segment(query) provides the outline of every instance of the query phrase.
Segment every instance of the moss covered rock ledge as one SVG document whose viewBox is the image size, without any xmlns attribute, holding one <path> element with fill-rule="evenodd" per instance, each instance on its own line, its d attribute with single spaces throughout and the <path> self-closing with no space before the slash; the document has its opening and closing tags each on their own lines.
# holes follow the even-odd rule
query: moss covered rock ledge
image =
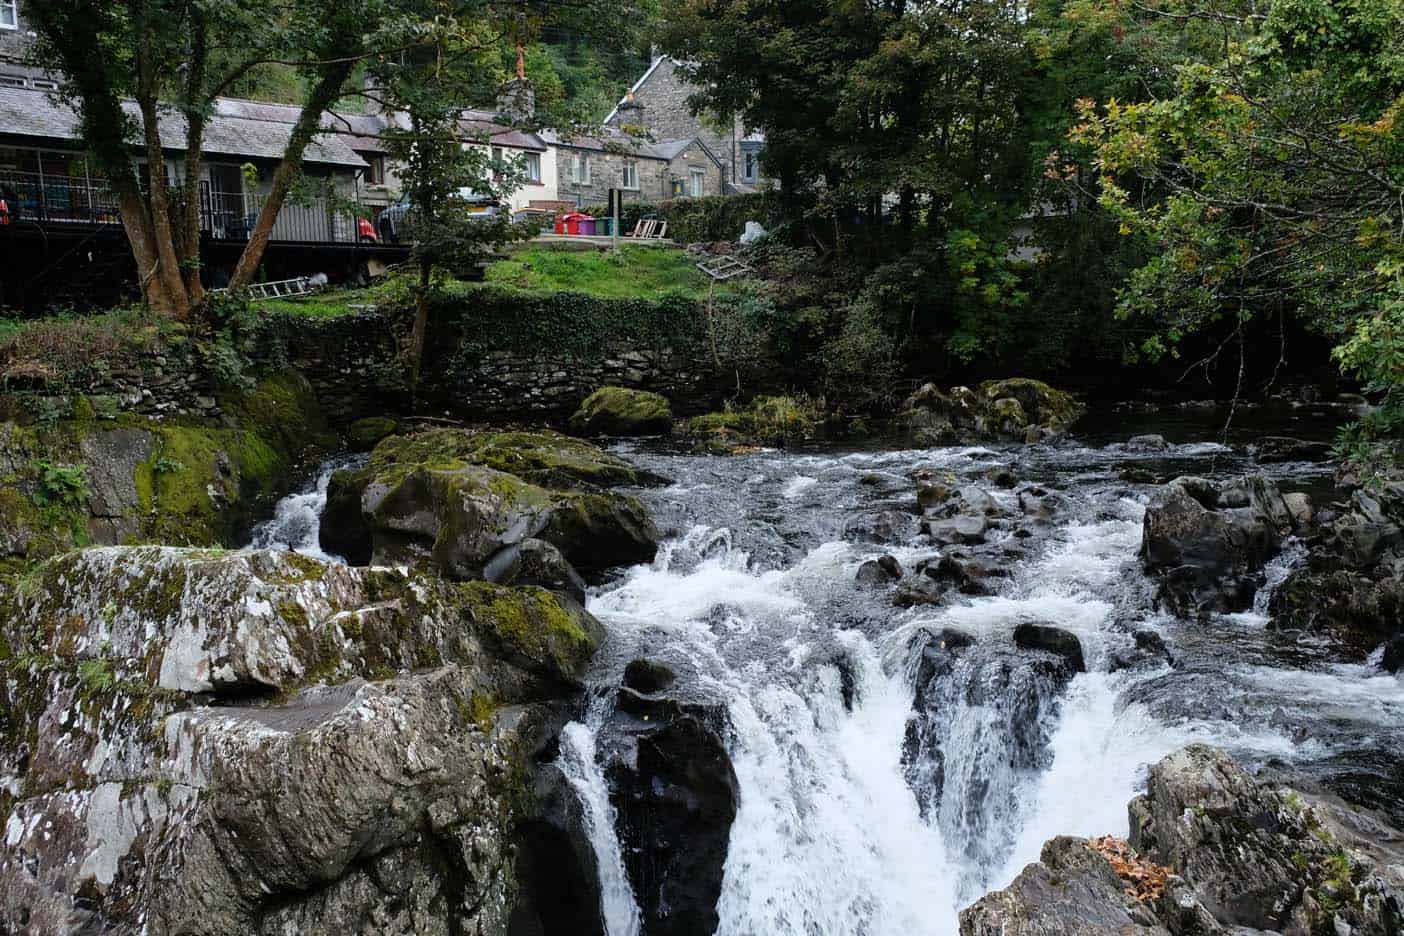
<svg viewBox="0 0 1404 936">
<path fill-rule="evenodd" d="M 76 546 L 157 543 L 210 546 L 240 545 L 250 527 L 288 488 L 302 460 L 333 441 L 306 380 L 294 371 L 264 376 L 250 391 L 225 393 L 220 402 L 223 415 L 217 419 L 186 417 L 159 419 L 127 413 L 102 414 L 83 397 L 76 397 L 58 418 L 28 424 L 0 422 L 0 559 L 12 565 L 38 560 Z"/>
</svg>

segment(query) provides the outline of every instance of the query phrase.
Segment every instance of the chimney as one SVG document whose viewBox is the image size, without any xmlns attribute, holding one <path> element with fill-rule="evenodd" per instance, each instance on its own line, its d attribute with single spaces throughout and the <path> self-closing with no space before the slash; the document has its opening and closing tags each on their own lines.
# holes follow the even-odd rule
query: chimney
<svg viewBox="0 0 1404 936">
<path fill-rule="evenodd" d="M 519 42 L 517 50 L 516 75 L 503 86 L 498 98 L 498 113 L 501 119 L 511 124 L 521 124 L 531 121 L 535 112 L 534 90 L 530 81 L 526 76 L 524 47 Z"/>
<path fill-rule="evenodd" d="M 626 94 L 624 101 L 618 107 L 618 123 L 620 127 L 644 127 L 644 105 L 636 99 L 632 90 Z"/>
</svg>

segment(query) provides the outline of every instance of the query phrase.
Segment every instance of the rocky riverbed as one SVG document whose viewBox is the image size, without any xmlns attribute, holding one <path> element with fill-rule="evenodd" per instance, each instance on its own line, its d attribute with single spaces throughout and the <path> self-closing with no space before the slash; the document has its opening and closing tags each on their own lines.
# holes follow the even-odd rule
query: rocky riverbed
<svg viewBox="0 0 1404 936">
<path fill-rule="evenodd" d="M 62 554 L 7 580 L 0 597 L 5 656 L 0 768 L 5 778 L 0 927 L 14 932 L 650 934 L 1394 933 L 1400 930 L 1404 687 L 1388 669 L 1398 658 L 1401 492 L 1390 486 L 1341 491 L 1308 422 L 1298 413 L 1224 444 L 1204 420 L 1102 430 L 1035 394 L 1014 408 L 930 389 L 909 406 L 922 444 L 704 456 L 652 441 L 601 448 L 552 433 L 436 430 L 388 436 L 367 456 L 333 460 L 239 550 L 118 545 Z M 1007 440 L 931 447 L 962 427 Z"/>
</svg>

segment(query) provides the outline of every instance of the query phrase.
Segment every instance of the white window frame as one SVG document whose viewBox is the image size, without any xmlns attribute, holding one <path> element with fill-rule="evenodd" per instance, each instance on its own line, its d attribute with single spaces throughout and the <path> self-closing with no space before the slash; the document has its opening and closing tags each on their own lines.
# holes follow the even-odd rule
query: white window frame
<svg viewBox="0 0 1404 936">
<path fill-rule="evenodd" d="M 639 183 L 638 160 L 631 158 L 625 158 L 622 163 L 621 176 L 621 188 L 632 190 L 638 190 L 640 186 Z"/>
<path fill-rule="evenodd" d="M 9 30 L 17 30 L 19 27 L 18 16 L 18 0 L 0 0 L 0 29 Z"/>
<path fill-rule="evenodd" d="M 697 168 L 690 168 L 689 173 L 689 193 L 691 197 L 701 197 L 705 194 L 706 178 L 706 173 L 705 169 Z"/>
<path fill-rule="evenodd" d="M 571 174 L 572 182 L 579 185 L 591 185 L 591 167 L 588 153 L 576 152 L 572 156 L 572 170 Z"/>
<path fill-rule="evenodd" d="M 541 154 L 534 152 L 526 152 L 523 158 L 523 165 L 527 181 L 534 183 L 540 183 L 542 180 L 541 169 Z"/>
</svg>

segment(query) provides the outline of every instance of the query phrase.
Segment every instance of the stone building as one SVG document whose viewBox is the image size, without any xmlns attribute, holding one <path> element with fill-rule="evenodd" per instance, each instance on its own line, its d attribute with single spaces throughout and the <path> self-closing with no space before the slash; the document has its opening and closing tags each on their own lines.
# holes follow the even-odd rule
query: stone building
<svg viewBox="0 0 1404 936">
<path fill-rule="evenodd" d="M 556 190 L 559 198 L 583 206 L 607 202 L 610 188 L 622 190 L 626 201 L 654 202 L 677 197 L 697 197 L 726 194 L 724 166 L 710 148 L 696 138 L 652 141 L 626 135 L 617 131 L 606 131 L 597 137 L 567 136 L 543 132 L 542 136 L 556 152 Z"/>
<path fill-rule="evenodd" d="M 605 119 L 605 126 L 615 131 L 656 140 L 698 140 L 711 152 L 720 165 L 725 193 L 752 191 L 763 183 L 759 160 L 765 141 L 761 134 L 748 132 L 739 120 L 718 122 L 692 113 L 687 99 L 699 89 L 687 81 L 678 62 L 669 56 L 659 56 Z"/>
</svg>

